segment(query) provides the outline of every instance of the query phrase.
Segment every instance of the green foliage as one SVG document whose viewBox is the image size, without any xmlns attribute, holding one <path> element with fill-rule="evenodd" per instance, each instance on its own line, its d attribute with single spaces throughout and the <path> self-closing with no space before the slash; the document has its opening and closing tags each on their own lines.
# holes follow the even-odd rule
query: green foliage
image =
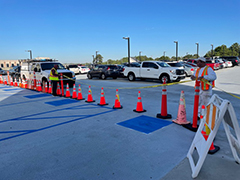
<svg viewBox="0 0 240 180">
<path fill-rule="evenodd" d="M 215 56 L 240 56 L 240 45 L 237 43 L 233 43 L 235 44 L 231 45 L 228 49 L 226 45 L 222 45 L 217 47 L 214 49 L 213 48 L 213 53 L 212 53 L 212 50 L 208 51 L 204 56 L 205 57 L 212 57 L 212 55 L 213 54 L 214 57 Z"/>
<path fill-rule="evenodd" d="M 93 63 L 94 64 L 102 64 L 103 62 L 103 58 L 101 54 L 96 54 L 98 55 L 94 58 Z"/>
</svg>

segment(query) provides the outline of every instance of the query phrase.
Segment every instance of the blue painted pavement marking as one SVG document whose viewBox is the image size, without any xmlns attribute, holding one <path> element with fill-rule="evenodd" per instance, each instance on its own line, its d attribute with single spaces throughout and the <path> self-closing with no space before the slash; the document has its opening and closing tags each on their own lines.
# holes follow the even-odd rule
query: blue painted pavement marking
<svg viewBox="0 0 240 180">
<path fill-rule="evenodd" d="M 42 97 L 51 96 L 51 94 L 46 94 L 43 93 L 34 95 L 23 96 L 30 99 L 38 98 Z"/>
<path fill-rule="evenodd" d="M 118 123 L 117 124 L 128 128 L 148 134 L 161 128 L 169 125 L 173 123 L 165 120 L 164 120 L 147 116 L 143 115 L 129 120 L 128 120 Z"/>
<path fill-rule="evenodd" d="M 49 104 L 55 106 L 59 106 L 67 104 L 79 102 L 79 101 L 72 99 L 62 99 L 64 100 L 59 100 L 47 102 L 44 103 Z"/>
</svg>

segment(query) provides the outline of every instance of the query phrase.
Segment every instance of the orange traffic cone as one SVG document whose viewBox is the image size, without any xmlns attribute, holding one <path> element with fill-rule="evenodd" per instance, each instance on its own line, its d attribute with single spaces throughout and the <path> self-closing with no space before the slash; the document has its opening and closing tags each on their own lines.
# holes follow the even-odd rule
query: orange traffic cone
<svg viewBox="0 0 240 180">
<path fill-rule="evenodd" d="M 86 99 L 82 97 L 82 93 L 81 86 L 79 83 L 78 93 L 77 100 L 83 100 Z"/>
<path fill-rule="evenodd" d="M 179 104 L 177 119 L 171 121 L 173 121 L 173 122 L 178 124 L 180 125 L 185 124 L 189 124 L 190 122 L 186 120 L 186 111 L 185 100 L 184 91 L 181 91 L 180 99 Z"/>
<path fill-rule="evenodd" d="M 116 94 L 115 103 L 113 107 L 113 109 L 122 109 L 123 108 L 120 103 L 120 97 L 119 99 L 118 89 L 116 89 Z"/>
<path fill-rule="evenodd" d="M 58 81 L 57 83 L 57 95 L 60 96 L 61 94 L 59 83 Z"/>
<path fill-rule="evenodd" d="M 15 79 L 14 86 L 17 87 L 18 85 L 16 78 Z"/>
<path fill-rule="evenodd" d="M 46 81 L 45 84 L 45 93 L 48 93 L 48 85 Z"/>
<path fill-rule="evenodd" d="M 140 94 L 140 90 L 138 93 L 138 100 L 137 104 L 136 109 L 132 110 L 135 112 L 142 113 L 140 112 L 145 112 L 147 111 L 143 109 L 143 106 Z"/>
<path fill-rule="evenodd" d="M 51 94 L 52 94 L 52 92 L 51 81 L 49 79 L 49 84 L 48 93 Z"/>
<path fill-rule="evenodd" d="M 166 85 L 164 85 L 162 88 L 162 96 L 161 109 L 161 113 L 156 116 L 157 118 L 166 119 L 172 118 L 173 117 L 169 114 L 167 114 L 167 92 Z M 167 84 L 166 83 L 166 80 L 165 78 L 163 84 Z"/>
<path fill-rule="evenodd" d="M 12 77 L 10 77 L 10 86 L 14 86 L 13 83 Z"/>
<path fill-rule="evenodd" d="M 0 75 L 0 84 L 3 84 L 2 75 Z"/>
<path fill-rule="evenodd" d="M 72 98 L 75 99 L 77 98 L 77 96 L 75 84 L 74 83 L 73 89 Z"/>
<path fill-rule="evenodd" d="M 7 85 L 8 84 L 5 76 L 4 78 L 4 85 Z"/>
<path fill-rule="evenodd" d="M 22 83 L 20 77 L 19 80 L 19 85 L 18 85 L 21 89 L 22 87 Z"/>
<path fill-rule="evenodd" d="M 42 87 L 40 79 L 38 82 L 38 91 L 42 92 Z"/>
<path fill-rule="evenodd" d="M 65 97 L 70 98 L 71 97 L 69 88 L 69 84 L 67 82 L 66 93 Z"/>
<path fill-rule="evenodd" d="M 84 102 L 92 103 L 90 102 L 95 102 L 95 100 L 93 100 L 91 88 L 91 86 L 89 86 L 88 96 L 86 101 Z"/>
<path fill-rule="evenodd" d="M 97 104 L 101 106 L 108 105 L 108 103 L 106 103 L 105 99 L 105 95 L 103 90 L 103 86 L 101 89 L 101 92 L 100 103 Z"/>
</svg>

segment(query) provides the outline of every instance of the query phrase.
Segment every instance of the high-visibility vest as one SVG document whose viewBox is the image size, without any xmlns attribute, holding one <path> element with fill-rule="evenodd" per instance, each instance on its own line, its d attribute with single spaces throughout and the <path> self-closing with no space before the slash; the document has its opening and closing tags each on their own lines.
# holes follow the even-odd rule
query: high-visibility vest
<svg viewBox="0 0 240 180">
<path fill-rule="evenodd" d="M 207 82 L 203 81 L 201 81 L 201 89 L 204 90 L 209 90 L 209 86 L 211 85 L 207 84 Z M 203 77 L 204 75 L 208 75 L 207 68 L 208 70 L 209 66 L 206 66 L 203 71 L 201 76 Z M 197 79 L 198 79 L 199 73 L 199 72 L 201 68 L 198 68 L 196 71 L 196 76 L 195 74 L 196 78 Z M 213 80 L 212 85 L 213 88 L 215 86 L 215 82 Z"/>
<path fill-rule="evenodd" d="M 54 68 L 52 68 L 50 72 L 49 80 L 58 81 L 59 80 L 58 76 L 55 76 L 52 74 L 52 70 L 54 70 L 56 75 L 57 74 L 58 74 L 57 70 Z"/>
</svg>

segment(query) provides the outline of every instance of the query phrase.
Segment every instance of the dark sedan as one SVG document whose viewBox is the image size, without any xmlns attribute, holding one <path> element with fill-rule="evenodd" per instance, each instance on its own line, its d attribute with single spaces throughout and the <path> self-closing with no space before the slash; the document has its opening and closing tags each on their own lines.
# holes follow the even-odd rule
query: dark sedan
<svg viewBox="0 0 240 180">
<path fill-rule="evenodd" d="M 119 77 L 119 71 L 117 66 L 115 65 L 96 65 L 94 68 L 87 73 L 87 77 L 90 79 L 94 78 L 92 77 L 97 77 L 102 79 L 106 79 L 108 77 L 112 77 L 113 79 L 117 79 L 115 78 Z"/>
</svg>

